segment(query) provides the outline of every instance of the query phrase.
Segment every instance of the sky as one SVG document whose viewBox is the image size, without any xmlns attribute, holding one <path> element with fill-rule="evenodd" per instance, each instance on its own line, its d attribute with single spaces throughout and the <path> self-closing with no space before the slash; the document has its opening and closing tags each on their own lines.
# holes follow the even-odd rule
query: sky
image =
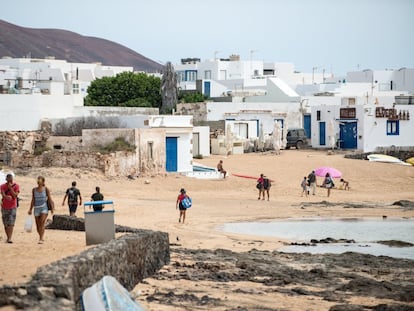
<svg viewBox="0 0 414 311">
<path fill-rule="evenodd" d="M 370 69 L 378 70 L 385 69 L 414 68 L 414 0 L 189 0 L 73 0 L 69 1 L 43 0 L 34 1 L 15 0 L 1 3 L 0 18 L 11 23 L 30 28 L 53 28 L 70 30 L 84 35 L 104 38 L 124 45 L 151 59 L 163 63 L 170 61 L 174 64 L 179 62 L 181 58 L 194 57 L 203 59 L 226 58 L 231 54 L 239 54 L 244 60 L 262 60 L 268 62 L 290 62 L 295 64 L 296 71 L 311 72 L 313 67 L 317 68 L 315 72 L 331 72 L 344 75 L 347 71 Z"/>
</svg>

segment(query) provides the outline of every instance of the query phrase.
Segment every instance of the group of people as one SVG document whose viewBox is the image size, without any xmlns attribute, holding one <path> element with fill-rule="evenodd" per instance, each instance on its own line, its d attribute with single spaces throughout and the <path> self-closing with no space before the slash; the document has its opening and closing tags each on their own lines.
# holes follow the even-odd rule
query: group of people
<svg viewBox="0 0 414 311">
<path fill-rule="evenodd" d="M 310 192 L 312 192 L 312 195 L 315 195 L 316 189 L 316 176 L 315 171 L 312 171 L 307 177 L 305 176 L 302 181 L 301 184 L 302 191 L 301 196 L 305 195 L 306 196 L 310 195 Z M 324 178 L 323 182 L 321 186 L 322 187 L 327 189 L 327 196 L 330 197 L 331 189 L 335 187 L 335 185 L 333 179 L 330 175 L 328 171 Z M 345 190 L 349 190 L 350 189 L 349 184 L 350 183 L 342 178 L 340 180 L 341 184 L 342 182 L 341 188 Z"/>
<path fill-rule="evenodd" d="M 39 235 L 39 244 L 44 244 L 44 239 L 46 221 L 50 211 L 53 215 L 55 208 L 54 202 L 52 198 L 50 189 L 46 185 L 45 179 L 42 175 L 37 178 L 37 186 L 32 189 L 32 197 L 27 215 L 34 215 L 37 231 Z M 6 243 L 13 243 L 12 238 L 19 202 L 20 186 L 14 182 L 13 174 L 7 174 L 5 183 L 0 186 L 2 199 L 1 204 L 1 208 L 2 220 L 6 235 Z M 71 187 L 67 189 L 62 204 L 63 207 L 67 199 L 70 216 L 75 216 L 76 212 L 78 206 L 82 205 L 82 196 L 74 180 Z M 105 198 L 101 193 L 99 187 L 96 187 L 96 192 L 91 197 L 91 201 L 101 201 Z M 103 205 L 99 204 L 93 205 L 94 211 L 100 211 L 103 209 Z"/>
</svg>

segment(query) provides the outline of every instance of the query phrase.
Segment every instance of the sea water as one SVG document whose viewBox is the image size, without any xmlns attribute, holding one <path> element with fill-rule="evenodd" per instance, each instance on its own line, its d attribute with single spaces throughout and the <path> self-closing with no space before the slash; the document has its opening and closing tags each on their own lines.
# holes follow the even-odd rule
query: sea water
<svg viewBox="0 0 414 311">
<path fill-rule="evenodd" d="M 321 239 L 328 238 L 354 240 L 355 243 L 318 244 L 315 246 L 298 246 L 294 245 L 284 247 L 278 250 L 285 252 L 333 253 L 341 253 L 350 251 L 370 254 L 379 256 L 381 255 L 399 258 L 405 258 L 414 259 L 414 247 L 392 247 L 376 243 L 377 241 L 388 240 L 396 240 L 414 243 L 414 220 L 401 218 L 372 219 L 358 218 L 309 218 L 305 219 L 291 219 L 267 222 L 259 222 L 227 223 L 220 228 L 224 231 L 228 232 L 259 236 L 277 237 L 294 242 L 303 243 L 301 242 L 309 243 L 311 239 Z"/>
</svg>

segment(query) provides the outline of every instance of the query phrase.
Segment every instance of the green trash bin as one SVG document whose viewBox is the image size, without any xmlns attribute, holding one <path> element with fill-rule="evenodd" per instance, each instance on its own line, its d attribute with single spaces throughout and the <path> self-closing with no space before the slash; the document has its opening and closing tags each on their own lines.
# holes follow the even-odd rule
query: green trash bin
<svg viewBox="0 0 414 311">
<path fill-rule="evenodd" d="M 115 238 L 115 234 L 114 213 L 115 213 L 113 201 L 94 201 L 90 202 L 85 202 L 84 205 L 85 232 L 86 236 L 86 245 L 91 245 L 96 244 L 105 243 Z M 96 205 L 104 206 L 104 210 L 94 211 L 87 211 L 86 208 L 89 207 L 90 208 Z M 105 208 L 108 205 L 113 205 L 110 209 Z"/>
</svg>

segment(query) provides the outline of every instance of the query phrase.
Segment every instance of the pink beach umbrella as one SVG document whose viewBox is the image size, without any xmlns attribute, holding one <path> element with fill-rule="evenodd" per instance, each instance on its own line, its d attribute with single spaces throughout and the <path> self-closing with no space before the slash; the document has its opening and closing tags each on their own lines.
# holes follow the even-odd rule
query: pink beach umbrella
<svg viewBox="0 0 414 311">
<path fill-rule="evenodd" d="M 323 177 L 325 177 L 328 172 L 332 178 L 340 178 L 342 175 L 342 173 L 338 170 L 334 168 L 330 167 L 320 167 L 315 170 L 315 172 L 316 176 Z"/>
</svg>

